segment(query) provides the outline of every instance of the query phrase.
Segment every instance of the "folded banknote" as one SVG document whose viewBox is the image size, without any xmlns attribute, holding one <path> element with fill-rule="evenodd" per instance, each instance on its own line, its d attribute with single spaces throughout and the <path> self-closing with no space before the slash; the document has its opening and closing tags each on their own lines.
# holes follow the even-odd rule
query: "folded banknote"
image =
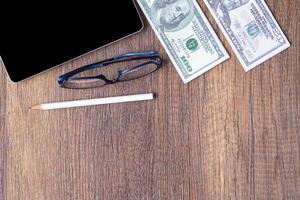
<svg viewBox="0 0 300 200">
<path fill-rule="evenodd" d="M 240 61 L 246 71 L 250 70 L 273 56 L 290 47 L 290 44 L 269 9 L 264 0 L 204 0 L 204 1 L 220 27 Z"/>
<path fill-rule="evenodd" d="M 184 82 L 187 83 L 205 72 L 229 58 L 228 54 L 216 35 L 200 8 L 196 0 L 137 0 L 146 17 L 151 25 L 174 65 Z"/>
</svg>

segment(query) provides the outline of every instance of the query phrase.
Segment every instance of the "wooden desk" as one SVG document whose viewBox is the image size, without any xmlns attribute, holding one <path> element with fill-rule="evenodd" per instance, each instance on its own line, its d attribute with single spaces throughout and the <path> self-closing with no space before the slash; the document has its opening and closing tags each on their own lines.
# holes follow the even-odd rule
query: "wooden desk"
<svg viewBox="0 0 300 200">
<path fill-rule="evenodd" d="M 188 84 L 184 85 L 165 53 L 149 25 L 140 33 L 24 82 L 19 84 L 13 84 L 8 80 L 2 66 L 0 72 L 0 112 L 1 116 L 0 133 L 0 199 L 94 199 L 107 200 L 176 199 L 202 199 L 206 200 L 227 199 L 296 199 L 300 199 L 300 38 L 300 1 L 284 1 L 266 0 L 292 44 L 291 48 L 246 74 L 201 0 L 200 4 L 231 55 L 230 60 L 208 72 Z M 94 62 L 126 51 L 156 49 L 160 51 L 165 61 L 163 68 L 154 74 L 141 79 L 94 90 L 74 91 L 59 89 L 55 81 L 57 76 L 80 65 Z M 140 93 L 153 92 L 157 94 L 155 101 L 42 112 L 28 110 L 29 106 L 37 103 Z"/>
</svg>

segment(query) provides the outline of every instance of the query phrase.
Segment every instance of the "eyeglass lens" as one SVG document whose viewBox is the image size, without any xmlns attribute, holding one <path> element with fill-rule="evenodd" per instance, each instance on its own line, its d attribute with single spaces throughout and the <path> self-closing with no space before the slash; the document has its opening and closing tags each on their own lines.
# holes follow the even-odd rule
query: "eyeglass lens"
<svg viewBox="0 0 300 200">
<path fill-rule="evenodd" d="M 87 79 L 69 79 L 64 85 L 64 87 L 74 89 L 84 89 L 89 88 L 100 87 L 106 84 L 106 82 L 100 79 L 96 78 L 91 78 Z"/>
</svg>

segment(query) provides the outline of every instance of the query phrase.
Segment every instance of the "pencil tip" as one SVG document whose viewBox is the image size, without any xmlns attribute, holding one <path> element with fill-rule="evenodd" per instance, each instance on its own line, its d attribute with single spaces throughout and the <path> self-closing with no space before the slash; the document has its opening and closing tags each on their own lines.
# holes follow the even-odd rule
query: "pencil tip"
<svg viewBox="0 0 300 200">
<path fill-rule="evenodd" d="M 39 105 L 36 105 L 32 106 L 28 109 L 33 110 L 37 110 L 41 109 L 41 106 Z"/>
</svg>

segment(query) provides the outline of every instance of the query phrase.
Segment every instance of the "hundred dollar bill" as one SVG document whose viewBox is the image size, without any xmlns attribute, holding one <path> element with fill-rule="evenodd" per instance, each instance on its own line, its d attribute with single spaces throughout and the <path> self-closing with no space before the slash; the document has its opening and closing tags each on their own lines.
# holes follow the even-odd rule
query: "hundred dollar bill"
<svg viewBox="0 0 300 200">
<path fill-rule="evenodd" d="M 209 9 L 212 14 L 228 40 L 238 58 L 246 71 L 250 70 L 265 61 L 291 46 L 269 9 L 264 0 L 204 0 Z"/>
<path fill-rule="evenodd" d="M 190 81 L 229 58 L 228 54 L 214 32 L 199 6 L 195 0 L 137 0 L 145 15 L 176 68 L 185 84 Z"/>
</svg>

